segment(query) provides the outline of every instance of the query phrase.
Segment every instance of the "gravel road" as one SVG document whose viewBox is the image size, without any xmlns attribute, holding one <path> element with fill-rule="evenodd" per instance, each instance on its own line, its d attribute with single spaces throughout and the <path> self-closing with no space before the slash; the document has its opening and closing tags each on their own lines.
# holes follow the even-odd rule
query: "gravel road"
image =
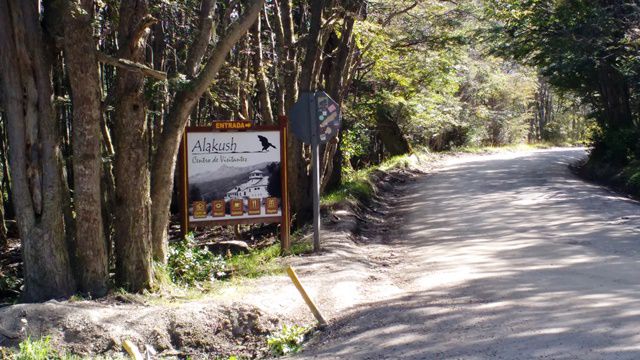
<svg viewBox="0 0 640 360">
<path fill-rule="evenodd" d="M 574 177 L 566 166 L 586 155 L 582 149 L 556 149 L 479 156 L 464 156 L 448 160 L 438 170 L 405 185 L 394 206 L 404 212 L 401 232 L 388 248 L 399 259 L 387 271 L 396 289 L 385 298 L 352 307 L 334 319 L 328 329 L 318 336 L 298 358 L 321 359 L 640 359 L 640 204 Z"/>
</svg>

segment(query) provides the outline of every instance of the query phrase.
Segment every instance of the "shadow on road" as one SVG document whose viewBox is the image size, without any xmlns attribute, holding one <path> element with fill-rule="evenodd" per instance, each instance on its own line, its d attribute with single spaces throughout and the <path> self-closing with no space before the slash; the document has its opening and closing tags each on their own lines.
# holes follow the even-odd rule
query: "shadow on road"
<svg viewBox="0 0 640 360">
<path fill-rule="evenodd" d="M 636 202 L 626 199 L 600 187 L 583 182 L 568 171 L 567 165 L 583 156 L 581 150 L 564 150 L 492 156 L 454 162 L 408 188 L 397 204 L 405 213 L 404 235 L 394 244 L 406 254 L 396 271 L 397 282 L 405 291 L 404 295 L 358 307 L 336 321 L 326 335 L 319 338 L 305 354 L 311 357 L 364 359 L 393 358 L 430 359 L 452 358 L 475 359 L 495 358 L 506 359 L 548 358 L 553 359 L 640 359 L 640 283 L 637 279 L 640 272 L 640 208 Z"/>
</svg>

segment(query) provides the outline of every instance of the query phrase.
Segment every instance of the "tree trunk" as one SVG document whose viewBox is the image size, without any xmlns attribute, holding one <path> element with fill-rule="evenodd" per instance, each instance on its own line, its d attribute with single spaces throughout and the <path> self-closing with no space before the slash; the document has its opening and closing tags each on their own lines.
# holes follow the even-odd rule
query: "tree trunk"
<svg viewBox="0 0 640 360">
<path fill-rule="evenodd" d="M 633 127 L 633 120 L 630 103 L 630 98 L 629 85 L 626 79 L 619 71 L 609 64 L 602 64 L 598 69 L 599 90 L 601 95 L 602 103 L 605 112 L 606 122 L 612 129 L 624 129 Z"/>
<path fill-rule="evenodd" d="M 116 81 L 115 138 L 115 150 L 116 214 L 115 225 L 116 283 L 130 291 L 136 292 L 150 288 L 152 284 L 151 211 L 149 157 L 149 142 L 144 95 L 144 76 L 135 72 L 118 69 Z M 145 26 L 145 18 L 147 14 L 147 3 L 143 0 L 128 1 L 122 0 L 120 4 L 120 21 L 118 37 L 120 57 L 142 64 L 145 58 L 144 52 L 148 30 Z"/>
<path fill-rule="evenodd" d="M 280 9 L 282 21 L 284 41 L 282 45 L 286 52 L 286 58 L 284 70 L 284 82 L 281 87 L 281 91 L 286 92 L 284 111 L 289 111 L 292 107 L 297 99 L 299 88 L 298 84 L 299 80 L 299 73 L 297 57 L 297 50 L 294 45 L 295 40 L 292 7 L 291 0 L 281 0 L 281 7 Z"/>
<path fill-rule="evenodd" d="M 23 296 L 25 301 L 38 301 L 71 295 L 76 289 L 70 266 L 65 239 L 61 197 L 60 156 L 56 124 L 52 104 L 51 65 L 44 50 L 43 33 L 39 22 L 40 16 L 38 2 L 0 0 L 0 67 L 3 90 L 3 100 L 7 118 L 7 127 L 10 150 L 9 159 L 13 183 L 12 193 L 22 246 L 25 288 Z"/>
<path fill-rule="evenodd" d="M 74 206 L 76 217 L 75 232 L 75 250 L 76 268 L 80 270 L 75 274 L 80 292 L 100 297 L 106 294 L 108 277 L 108 262 L 106 245 L 104 237 L 101 208 L 101 140 L 100 136 L 101 116 L 101 101 L 98 65 L 95 54 L 96 47 L 92 36 L 93 0 L 78 0 L 68 3 L 68 12 L 65 16 L 65 33 L 64 40 L 65 56 L 71 88 L 73 105 L 73 165 L 74 187 Z"/>
<path fill-rule="evenodd" d="M 278 0 L 274 0 L 272 4 L 272 9 L 270 12 L 273 16 L 274 25 L 272 26 L 267 12 L 265 12 L 265 27 L 271 32 L 271 52 L 274 57 L 274 63 L 272 67 L 273 73 L 272 77 L 275 81 L 277 101 L 276 104 L 276 112 L 278 116 L 286 116 L 285 101 L 285 88 L 284 65 L 286 62 L 286 52 L 284 49 L 284 32 L 279 4 Z"/>
<path fill-rule="evenodd" d="M 4 197 L 2 193 L 0 191 L 0 249 L 6 248 L 8 245 L 8 238 L 7 229 L 5 223 L 4 199 Z"/>
<path fill-rule="evenodd" d="M 404 136 L 393 115 L 393 111 L 385 107 L 393 105 L 391 105 L 380 104 L 376 111 L 377 130 L 380 138 L 390 156 L 404 155 L 412 151 L 410 145 Z"/>
<path fill-rule="evenodd" d="M 259 16 L 251 30 L 253 45 L 253 56 L 252 60 L 254 77 L 255 76 L 258 89 L 258 95 L 260 106 L 260 112 L 263 123 L 270 124 L 270 125 L 275 124 L 268 86 L 268 81 L 265 74 L 262 51 L 261 28 L 261 21 Z"/>
<path fill-rule="evenodd" d="M 210 41 L 214 27 L 214 23 L 212 15 L 215 10 L 217 1 L 215 0 L 203 0 L 201 4 L 199 19 L 199 26 L 197 35 L 189 51 L 189 55 L 186 60 L 186 67 L 187 75 L 192 78 L 197 74 L 200 67 Z"/>
<path fill-rule="evenodd" d="M 342 107 L 343 99 L 346 92 L 347 81 L 349 77 L 344 74 L 351 69 L 349 62 L 352 58 L 351 54 L 353 46 L 353 31 L 355 23 L 355 19 L 352 15 L 344 19 L 344 24 L 337 55 L 332 65 L 327 88 L 331 97 Z M 338 152 L 340 144 L 340 138 L 327 144 L 323 156 L 323 175 L 321 183 L 322 192 L 330 183 L 334 187 L 340 184 L 342 175 L 342 162 L 341 155 L 337 160 L 335 157 Z"/>
<path fill-rule="evenodd" d="M 242 48 L 239 55 L 240 77 L 240 81 L 238 82 L 239 92 L 239 113 L 242 120 L 249 121 L 253 120 L 249 104 L 249 83 L 251 59 L 249 53 L 249 37 L 247 34 L 241 41 Z"/>
<path fill-rule="evenodd" d="M 8 237 L 7 230 L 5 222 L 5 217 L 4 190 L 4 186 L 2 185 L 6 183 L 5 175 L 3 171 L 0 175 L 2 177 L 2 181 L 0 181 L 0 250 L 8 246 Z M 3 152 L 0 155 L 0 163 L 3 163 L 6 153 L 4 153 L 5 149 L 4 142 L 5 142 L 3 129 L 6 123 L 4 117 L 3 113 L 0 109 L 0 152 Z M 0 105 L 2 102 L 2 88 L 0 85 Z"/>
<path fill-rule="evenodd" d="M 289 180 L 296 185 L 296 191 L 290 193 L 289 198 L 292 213 L 295 213 L 299 222 L 304 221 L 309 218 L 312 204 L 312 197 L 310 196 L 311 182 L 307 161 L 304 155 L 303 144 L 291 135 L 288 139 L 288 166 Z M 316 86 L 317 73 L 320 67 L 317 60 L 320 49 L 320 42 L 323 12 L 325 5 L 325 0 L 312 0 L 310 4 L 311 8 L 310 29 L 306 41 L 305 56 L 300 73 L 299 90 L 306 92 L 314 91 Z M 283 0 L 283 19 L 285 23 L 285 38 L 291 37 L 289 31 L 293 30 L 291 18 L 291 3 L 287 0 Z M 287 92 L 287 109 L 291 109 L 297 95 L 293 96 L 297 89 L 291 87 Z M 288 67 L 287 72 L 288 76 L 292 76 L 292 69 Z M 286 84 L 291 84 L 289 79 Z"/>
</svg>

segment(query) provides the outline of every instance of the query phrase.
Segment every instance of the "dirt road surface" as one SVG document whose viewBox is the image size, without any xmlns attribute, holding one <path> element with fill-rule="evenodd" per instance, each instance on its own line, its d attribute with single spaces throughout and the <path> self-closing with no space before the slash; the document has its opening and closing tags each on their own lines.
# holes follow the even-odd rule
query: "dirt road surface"
<svg viewBox="0 0 640 360">
<path fill-rule="evenodd" d="M 377 295 L 371 302 L 359 304 L 337 313 L 328 329 L 314 339 L 304 352 L 295 357 L 301 359 L 640 359 L 640 205 L 599 186 L 584 182 L 570 173 L 567 165 L 586 155 L 582 149 L 555 149 L 530 152 L 503 153 L 485 156 L 465 156 L 448 160 L 436 171 L 404 186 L 392 207 L 402 213 L 403 220 L 385 249 L 375 250 L 388 258 L 379 276 L 386 284 L 386 296 Z"/>
</svg>

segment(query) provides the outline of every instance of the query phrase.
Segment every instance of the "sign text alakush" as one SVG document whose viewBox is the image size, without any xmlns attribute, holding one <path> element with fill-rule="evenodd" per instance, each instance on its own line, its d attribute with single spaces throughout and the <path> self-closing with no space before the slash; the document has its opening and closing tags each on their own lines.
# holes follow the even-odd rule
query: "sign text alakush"
<svg viewBox="0 0 640 360">
<path fill-rule="evenodd" d="M 286 119 L 281 119 L 282 126 L 253 126 L 250 122 L 230 121 L 215 122 L 209 127 L 187 127 L 183 139 L 180 151 L 180 179 L 181 227 L 184 235 L 192 227 L 263 223 L 281 223 L 281 246 L 284 252 L 289 251 L 289 213 L 287 196 L 286 167 L 286 140 L 287 134 Z"/>
</svg>

